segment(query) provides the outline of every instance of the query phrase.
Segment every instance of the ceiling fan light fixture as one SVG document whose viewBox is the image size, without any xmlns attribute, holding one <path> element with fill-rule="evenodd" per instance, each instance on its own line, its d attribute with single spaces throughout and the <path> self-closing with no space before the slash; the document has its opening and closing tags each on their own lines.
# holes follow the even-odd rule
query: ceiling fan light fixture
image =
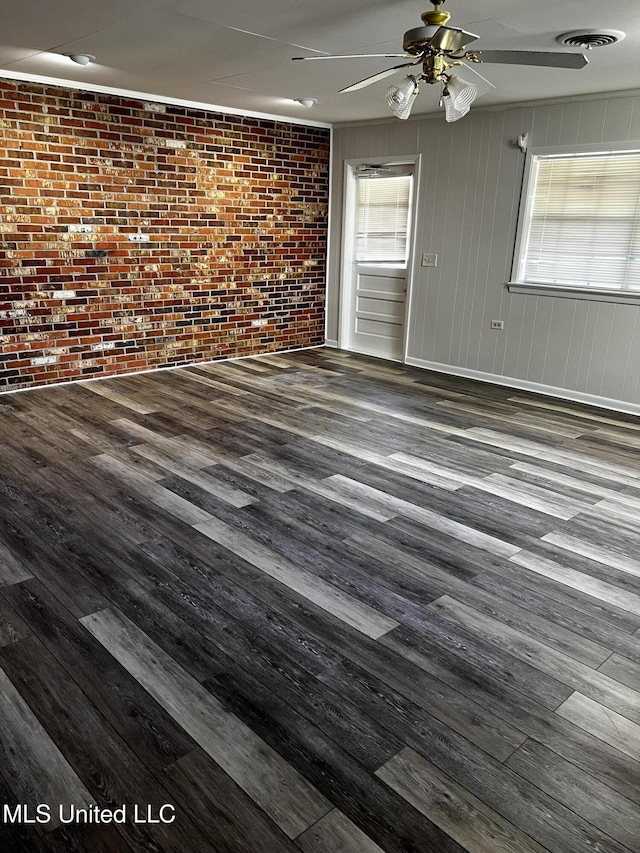
<svg viewBox="0 0 640 853">
<path fill-rule="evenodd" d="M 467 81 L 456 75 L 450 75 L 445 83 L 442 94 L 445 111 L 445 118 L 447 122 L 453 122 L 458 120 L 465 116 L 470 110 L 471 105 L 477 96 L 478 90 L 476 85 Z"/>
<path fill-rule="evenodd" d="M 87 66 L 97 58 L 93 55 L 81 53 L 63 54 L 74 62 L 83 66 Z"/>
<path fill-rule="evenodd" d="M 311 98 L 295 98 L 291 101 L 302 106 L 306 108 L 311 108 L 317 103 L 317 99 Z"/>
<path fill-rule="evenodd" d="M 392 113 L 398 118 L 404 120 L 408 119 L 415 99 L 419 91 L 417 78 L 409 74 L 398 86 L 390 86 L 387 90 L 387 101 Z"/>
</svg>

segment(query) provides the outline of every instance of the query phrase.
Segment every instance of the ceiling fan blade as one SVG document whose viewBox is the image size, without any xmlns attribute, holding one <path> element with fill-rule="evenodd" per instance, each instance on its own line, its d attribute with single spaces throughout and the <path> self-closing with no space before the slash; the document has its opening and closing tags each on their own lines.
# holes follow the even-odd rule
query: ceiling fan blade
<svg viewBox="0 0 640 853">
<path fill-rule="evenodd" d="M 332 55 L 302 56 L 292 57 L 292 61 L 303 61 L 326 60 L 341 59 L 364 58 L 396 58 L 413 59 L 411 55 L 403 53 L 403 54 L 396 53 L 394 54 L 364 54 L 342 55 Z"/>
<path fill-rule="evenodd" d="M 345 93 L 355 91 L 366 87 L 376 82 L 394 74 L 400 69 L 412 67 L 423 61 L 421 56 L 419 60 L 409 63 L 405 63 L 382 71 L 368 77 L 340 90 L 339 93 Z"/>
<path fill-rule="evenodd" d="M 480 74 L 472 67 L 462 62 L 460 67 L 452 71 L 468 83 L 474 84 L 478 89 L 476 99 L 488 94 L 495 89 L 494 85 Z"/>
<path fill-rule="evenodd" d="M 455 52 L 459 51 L 480 37 L 459 28 L 441 26 L 429 41 L 428 47 L 433 48 L 438 51 Z"/>
<path fill-rule="evenodd" d="M 572 53 L 525 51 L 481 50 L 483 51 L 470 51 L 465 57 L 468 61 L 484 63 L 493 63 L 516 64 L 578 69 L 582 68 L 588 64 L 588 59 L 584 54 Z"/>
</svg>

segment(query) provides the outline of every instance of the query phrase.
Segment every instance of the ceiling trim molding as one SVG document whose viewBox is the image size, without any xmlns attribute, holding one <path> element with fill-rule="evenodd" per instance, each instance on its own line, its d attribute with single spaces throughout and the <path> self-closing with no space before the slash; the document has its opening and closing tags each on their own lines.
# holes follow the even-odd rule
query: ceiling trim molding
<svg viewBox="0 0 640 853">
<path fill-rule="evenodd" d="M 184 107 L 207 112 L 214 112 L 228 115 L 243 116 L 305 126 L 331 129 L 333 125 L 326 122 L 298 119 L 293 117 L 237 108 L 233 108 L 202 102 L 164 96 L 153 93 L 146 93 L 113 87 L 58 78 L 42 75 L 19 73 L 5 69 L 0 69 L 0 79 L 11 81 L 36 83 L 64 88 L 128 98 L 144 101 Z"/>
</svg>

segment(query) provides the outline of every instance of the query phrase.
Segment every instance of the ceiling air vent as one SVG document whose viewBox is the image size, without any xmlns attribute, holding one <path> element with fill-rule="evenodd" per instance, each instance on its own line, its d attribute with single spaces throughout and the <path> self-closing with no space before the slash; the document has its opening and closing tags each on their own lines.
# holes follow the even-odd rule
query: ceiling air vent
<svg viewBox="0 0 640 853">
<path fill-rule="evenodd" d="M 562 45 L 574 48 L 591 49 L 597 47 L 602 47 L 615 44 L 624 39 L 626 34 L 621 31 L 610 29 L 596 29 L 567 32 L 558 36 L 556 40 Z"/>
</svg>

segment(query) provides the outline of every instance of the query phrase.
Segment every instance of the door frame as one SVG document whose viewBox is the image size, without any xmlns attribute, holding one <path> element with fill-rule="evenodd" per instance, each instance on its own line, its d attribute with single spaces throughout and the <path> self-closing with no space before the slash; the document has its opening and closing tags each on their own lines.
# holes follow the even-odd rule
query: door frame
<svg viewBox="0 0 640 853">
<path fill-rule="evenodd" d="M 417 227 L 419 216 L 418 204 L 420 180 L 421 154 L 364 157 L 344 160 L 344 172 L 342 214 L 341 263 L 340 267 L 338 348 L 349 350 L 350 331 L 353 318 L 352 314 L 353 292 L 356 286 L 355 265 L 356 205 L 357 168 L 363 165 L 378 166 L 408 164 L 413 165 L 413 181 L 411 205 L 411 219 L 409 231 L 410 249 L 407 261 L 406 275 L 407 287 L 403 325 L 402 363 L 406 363 L 408 348 L 408 324 L 411 313 L 411 307 L 414 278 L 414 271 L 417 261 Z"/>
</svg>

